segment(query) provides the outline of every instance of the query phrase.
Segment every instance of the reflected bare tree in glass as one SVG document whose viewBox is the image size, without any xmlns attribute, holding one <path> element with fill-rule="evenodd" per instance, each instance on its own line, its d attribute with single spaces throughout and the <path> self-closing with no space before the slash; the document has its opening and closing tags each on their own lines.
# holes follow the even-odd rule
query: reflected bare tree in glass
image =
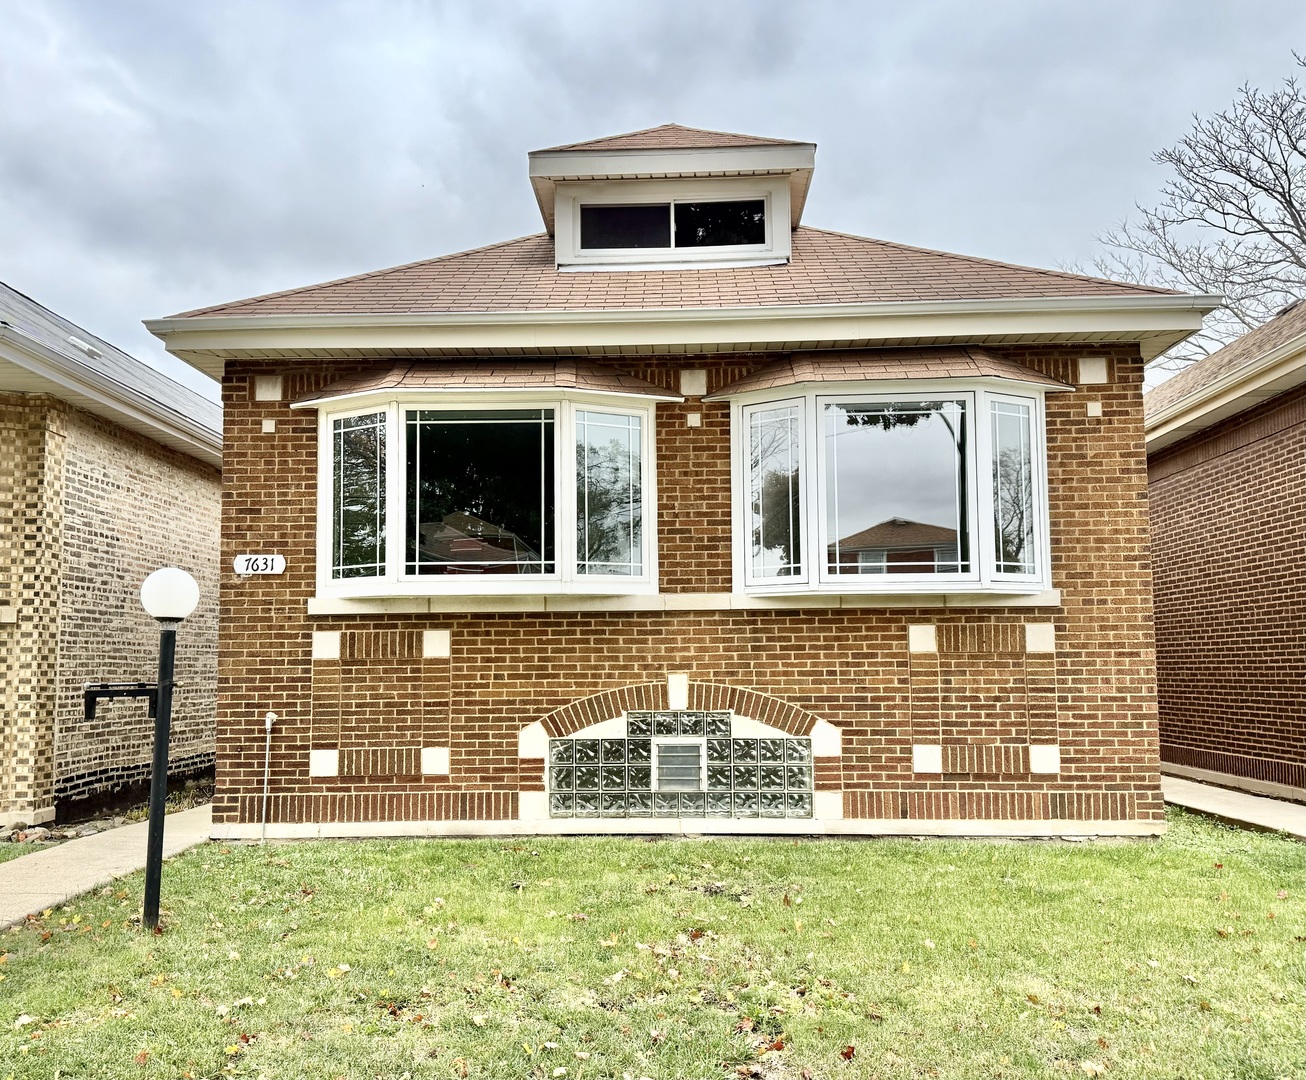
<svg viewBox="0 0 1306 1080">
<path fill-rule="evenodd" d="M 1002 572 L 1032 573 L 1033 519 L 1033 489 L 1032 464 L 1027 454 L 1018 447 L 1002 449 L 997 453 L 993 464 L 998 570 Z"/>
<path fill-rule="evenodd" d="M 582 573 L 609 573 L 628 574 L 641 572 L 642 506 L 639 459 L 621 440 L 614 438 L 604 443 L 588 443 L 583 448 L 583 460 L 578 469 L 577 488 L 578 565 Z"/>
<path fill-rule="evenodd" d="M 385 453 L 384 414 L 344 418 L 335 422 L 335 493 L 333 543 L 333 576 L 343 578 L 376 576 L 383 573 L 385 560 L 385 491 L 384 487 Z"/>
</svg>

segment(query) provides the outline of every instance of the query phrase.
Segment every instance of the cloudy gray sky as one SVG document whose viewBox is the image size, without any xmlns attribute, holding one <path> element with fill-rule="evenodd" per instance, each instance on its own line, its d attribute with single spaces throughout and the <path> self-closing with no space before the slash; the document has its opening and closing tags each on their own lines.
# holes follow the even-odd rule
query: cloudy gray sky
<svg viewBox="0 0 1306 1080">
<path fill-rule="evenodd" d="M 200 386 L 203 378 L 168 357 L 139 321 L 203 305 L 384 267 L 541 231 L 526 174 L 527 150 L 670 122 L 817 142 L 817 170 L 804 220 L 811 225 L 1045 267 L 1092 261 L 1096 235 L 1154 197 L 1166 174 L 1149 157 L 1184 134 L 1192 116 L 1224 108 L 1245 80 L 1268 88 L 1294 72 L 1291 48 L 1306 49 L 1306 3 L 1196 0 L 793 2 L 774 0 L 424 0 L 177 3 L 173 0 L 0 0 L 0 279 L 145 360 Z"/>
</svg>

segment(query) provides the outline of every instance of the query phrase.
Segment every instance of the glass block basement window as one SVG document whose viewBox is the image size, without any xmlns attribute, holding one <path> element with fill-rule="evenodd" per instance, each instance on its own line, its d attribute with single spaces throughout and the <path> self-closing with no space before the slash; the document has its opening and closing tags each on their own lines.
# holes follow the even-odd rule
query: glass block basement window
<svg viewBox="0 0 1306 1080">
<path fill-rule="evenodd" d="M 812 814 L 812 756 L 811 739 L 738 732 L 730 712 L 663 711 L 628 713 L 625 723 L 625 738 L 615 732 L 598 737 L 577 736 L 550 740 L 548 776 L 550 816 L 566 818 L 678 817 L 737 818 L 810 818 Z"/>
</svg>

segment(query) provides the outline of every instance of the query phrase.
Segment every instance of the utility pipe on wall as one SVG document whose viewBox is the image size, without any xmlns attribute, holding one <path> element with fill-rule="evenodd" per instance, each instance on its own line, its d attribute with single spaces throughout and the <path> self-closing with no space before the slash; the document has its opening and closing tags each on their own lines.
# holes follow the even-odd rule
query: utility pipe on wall
<svg viewBox="0 0 1306 1080">
<path fill-rule="evenodd" d="M 273 726 L 278 717 L 274 712 L 268 711 L 265 716 L 265 729 L 266 733 L 264 775 L 262 807 L 261 843 L 266 841 L 266 831 L 268 820 L 270 768 L 270 756 Z"/>
</svg>

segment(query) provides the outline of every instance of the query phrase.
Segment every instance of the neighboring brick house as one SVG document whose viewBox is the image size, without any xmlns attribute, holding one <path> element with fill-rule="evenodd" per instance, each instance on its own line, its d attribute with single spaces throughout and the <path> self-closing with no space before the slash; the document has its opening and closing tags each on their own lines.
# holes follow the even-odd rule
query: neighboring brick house
<svg viewBox="0 0 1306 1080">
<path fill-rule="evenodd" d="M 153 732 L 145 701 L 101 701 L 93 722 L 84 718 L 83 689 L 86 682 L 155 681 L 158 651 L 158 626 L 140 606 L 138 590 L 146 574 L 163 565 L 179 565 L 198 577 L 202 591 L 200 608 L 180 629 L 170 768 L 180 774 L 211 766 L 214 754 L 221 438 L 221 408 L 8 287 L 0 283 L 0 826 L 52 820 L 59 805 L 149 778 Z"/>
<path fill-rule="evenodd" d="M 1267 323 L 1207 357 L 1145 395 L 1154 571 L 1160 735 L 1163 772 L 1306 802 L 1306 302 L 1297 301 Z"/>
<path fill-rule="evenodd" d="M 1215 299 L 924 250 L 802 226 L 815 146 L 670 126 L 531 153 L 530 174 L 547 232 L 441 258 L 148 322 L 175 355 L 224 380 L 226 452 L 216 831 L 225 836 L 271 835 L 637 831 L 1051 835 L 1161 832 L 1141 391 L 1144 362 L 1197 329 Z M 917 531 L 889 568 L 889 544 L 856 546 L 859 535 L 899 519 Z M 237 578 L 224 568 L 241 555 L 284 556 L 285 573 Z M 264 715 L 275 711 L 268 802 L 263 804 Z"/>
</svg>

